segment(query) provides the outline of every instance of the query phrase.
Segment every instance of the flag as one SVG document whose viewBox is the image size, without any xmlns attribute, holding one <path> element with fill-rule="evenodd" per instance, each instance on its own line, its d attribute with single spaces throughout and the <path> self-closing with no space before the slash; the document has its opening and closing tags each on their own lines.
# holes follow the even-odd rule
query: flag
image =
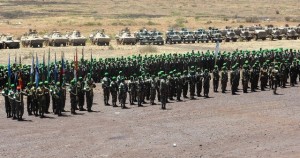
<svg viewBox="0 0 300 158">
<path fill-rule="evenodd" d="M 22 73 L 23 72 L 19 71 L 18 78 L 18 85 L 17 89 L 23 90 L 22 89 L 24 88 L 23 83 L 22 77 Z"/>
<path fill-rule="evenodd" d="M 36 87 L 38 87 L 39 83 L 39 68 L 38 57 L 36 53 L 36 59 L 35 72 L 35 77 Z"/>
<path fill-rule="evenodd" d="M 48 53 L 48 58 L 47 71 L 47 81 L 50 82 L 50 47 Z"/>
<path fill-rule="evenodd" d="M 215 64 L 216 66 L 217 58 L 220 48 L 219 41 L 216 42 L 215 55 L 214 53 L 215 60 Z"/>
<path fill-rule="evenodd" d="M 45 79 L 45 53 L 43 54 L 43 58 L 42 71 L 41 69 L 42 73 L 42 80 L 44 83 Z"/>
<path fill-rule="evenodd" d="M 61 58 L 61 65 L 62 63 L 60 73 L 60 79 L 61 83 L 62 83 L 66 82 L 64 81 L 65 69 L 64 57 L 64 53 L 62 51 Z"/>
<path fill-rule="evenodd" d="M 76 49 L 76 53 L 74 57 L 75 64 L 74 62 L 75 66 L 74 64 L 74 76 L 75 82 L 77 82 L 77 78 L 78 64 L 78 60 L 77 51 L 77 47 Z"/>
<path fill-rule="evenodd" d="M 58 71 L 56 57 L 56 53 L 55 51 L 55 56 L 54 69 L 54 80 L 56 84 L 57 81 Z"/>
<path fill-rule="evenodd" d="M 84 48 L 82 48 L 82 60 L 84 60 Z"/>
<path fill-rule="evenodd" d="M 217 58 L 220 48 L 219 41 L 216 42 L 215 55 L 214 53 L 215 57 L 216 58 Z"/>
<path fill-rule="evenodd" d="M 32 61 L 30 73 L 30 81 L 32 84 L 33 80 L 34 68 L 34 57 L 32 54 Z"/>
<path fill-rule="evenodd" d="M 92 77 L 93 67 L 93 62 L 92 51 L 91 49 L 91 54 L 90 67 L 90 74 Z"/>
<path fill-rule="evenodd" d="M 8 64 L 8 81 L 9 87 L 11 84 L 11 73 L 10 60 L 10 55 L 9 53 Z"/>
</svg>

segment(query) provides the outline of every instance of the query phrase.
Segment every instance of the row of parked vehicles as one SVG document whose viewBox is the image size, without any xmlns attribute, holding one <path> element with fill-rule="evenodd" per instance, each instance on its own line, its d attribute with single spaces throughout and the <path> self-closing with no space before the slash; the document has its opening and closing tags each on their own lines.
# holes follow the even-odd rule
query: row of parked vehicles
<svg viewBox="0 0 300 158">
<path fill-rule="evenodd" d="M 183 28 L 179 30 L 170 29 L 164 34 L 156 29 L 152 30 L 148 30 L 145 28 L 133 33 L 127 28 L 121 30 L 115 37 L 117 44 L 124 45 L 133 45 L 138 44 L 142 45 L 149 44 L 163 45 L 166 44 L 189 43 L 194 43 L 223 42 L 221 41 L 230 42 L 258 40 L 280 40 L 284 39 L 289 40 L 295 40 L 300 38 L 300 24 L 296 27 L 290 27 L 286 25 L 285 27 L 274 27 L 272 24 L 265 27 L 260 26 L 242 27 L 235 28 L 225 27 L 225 29 L 221 29 L 210 27 L 206 30 L 201 28 L 193 31 Z M 58 31 L 54 31 L 49 34 L 44 35 L 43 37 L 38 34 L 36 30 L 30 30 L 19 39 L 15 39 L 10 35 L 0 35 L 0 49 L 7 49 L 20 48 L 20 44 L 24 47 L 31 47 L 56 46 L 85 46 L 88 39 L 90 40 L 92 45 L 109 46 L 112 38 L 106 34 L 103 29 L 94 31 L 90 34 L 89 38 L 81 35 L 80 31 L 74 31 L 63 34 Z"/>
</svg>

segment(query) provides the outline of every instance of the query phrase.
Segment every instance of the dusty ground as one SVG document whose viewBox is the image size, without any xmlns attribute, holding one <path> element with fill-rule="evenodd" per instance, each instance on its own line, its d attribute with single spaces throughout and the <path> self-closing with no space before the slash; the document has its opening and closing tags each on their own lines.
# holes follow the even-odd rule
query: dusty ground
<svg viewBox="0 0 300 158">
<path fill-rule="evenodd" d="M 0 127 L 0 149 L 1 157 L 115 157 L 214 157 L 234 157 L 238 158 L 245 157 L 277 157 L 296 158 L 300 156 L 300 114 L 300 108 L 298 100 L 300 95 L 299 86 L 283 89 L 279 88 L 280 95 L 273 95 L 271 91 L 259 92 L 244 94 L 239 91 L 239 95 L 232 96 L 229 90 L 226 94 L 218 93 L 210 93 L 211 98 L 205 99 L 201 97 L 196 100 L 185 100 L 179 103 L 175 102 L 167 104 L 167 110 L 160 110 L 160 105 L 152 106 L 148 104 L 140 108 L 128 105 L 129 109 L 124 110 L 103 105 L 102 96 L 97 85 L 93 107 L 96 112 L 91 113 L 78 111 L 78 115 L 71 115 L 68 111 L 62 118 L 49 113 L 44 119 L 24 114 L 25 121 L 19 122 L 11 119 L 7 119 L 4 111 L 3 100 L 1 96 Z M 69 100 L 67 100 L 66 110 L 70 109 Z"/>
</svg>

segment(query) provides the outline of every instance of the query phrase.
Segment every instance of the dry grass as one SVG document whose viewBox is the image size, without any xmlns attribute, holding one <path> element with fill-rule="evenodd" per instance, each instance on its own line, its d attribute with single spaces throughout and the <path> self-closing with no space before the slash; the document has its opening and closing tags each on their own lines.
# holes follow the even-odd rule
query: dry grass
<svg viewBox="0 0 300 158">
<path fill-rule="evenodd" d="M 290 17 L 289 25 L 296 25 L 299 21 L 300 9 L 299 0 L 277 0 L 275 4 L 270 0 L 250 0 L 252 1 L 241 0 L 237 1 L 233 0 L 225 0 L 221 1 L 215 0 L 190 0 L 192 1 L 178 0 L 161 1 L 155 0 L 126 0 L 98 1 L 88 0 L 84 1 L 76 0 L 71 1 L 61 0 L 51 0 L 47 1 L 41 0 L 13 0 L 15 1 L 0 0 L 1 11 L 0 12 L 0 29 L 5 33 L 10 33 L 19 36 L 30 28 L 36 29 L 40 32 L 47 32 L 57 28 L 63 31 L 78 29 L 87 35 L 94 29 L 104 28 L 108 34 L 114 35 L 121 29 L 125 27 L 129 27 L 134 31 L 145 26 L 159 29 L 164 32 L 169 26 L 178 27 L 187 27 L 193 29 L 201 27 L 206 28 L 210 26 L 220 27 L 229 26 L 236 27 L 240 25 L 252 25 L 246 22 L 246 17 L 257 17 L 262 25 L 271 23 L 275 25 L 284 25 L 286 21 L 285 17 Z M 259 21 L 250 21 L 250 23 L 255 23 Z M 268 18 L 270 21 L 263 21 Z"/>
</svg>

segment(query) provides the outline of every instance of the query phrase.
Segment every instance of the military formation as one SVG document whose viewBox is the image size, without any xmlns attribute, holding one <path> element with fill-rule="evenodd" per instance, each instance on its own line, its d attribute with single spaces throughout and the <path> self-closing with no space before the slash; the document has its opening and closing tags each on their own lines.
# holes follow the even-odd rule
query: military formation
<svg viewBox="0 0 300 158">
<path fill-rule="evenodd" d="M 76 110 L 83 111 L 92 111 L 95 83 L 101 83 L 104 105 L 124 108 L 128 108 L 127 103 L 141 107 L 146 104 L 155 105 L 159 103 L 162 109 L 166 109 L 166 104 L 171 101 L 175 100 L 179 102 L 188 99 L 192 100 L 198 97 L 209 98 L 210 87 L 213 87 L 213 93 L 219 92 L 226 93 L 229 89 L 232 95 L 237 94 L 241 88 L 243 93 L 270 90 L 276 95 L 279 87 L 295 86 L 299 80 L 300 72 L 300 50 L 284 49 L 280 48 L 278 49 L 262 49 L 250 51 L 246 50 L 238 50 L 231 52 L 220 52 L 216 53 L 212 51 L 200 52 L 193 51 L 185 53 L 181 53 L 152 55 L 135 55 L 126 57 L 108 58 L 99 58 L 98 60 L 92 57 L 89 59 L 84 59 L 84 55 L 78 62 L 76 52 L 76 60 L 72 61 L 64 60 L 52 62 L 48 60 L 48 64 L 35 62 L 29 65 L 18 63 L 16 59 L 12 66 L 10 63 L 6 66 L 0 66 L 0 84 L 4 98 L 5 108 L 8 117 L 21 120 L 24 112 L 25 105 L 23 100 L 27 99 L 26 103 L 28 115 L 33 115 L 43 117 L 51 112 L 59 116 L 66 112 L 65 106 L 67 96 L 70 96 L 71 113 L 76 115 Z"/>
</svg>

